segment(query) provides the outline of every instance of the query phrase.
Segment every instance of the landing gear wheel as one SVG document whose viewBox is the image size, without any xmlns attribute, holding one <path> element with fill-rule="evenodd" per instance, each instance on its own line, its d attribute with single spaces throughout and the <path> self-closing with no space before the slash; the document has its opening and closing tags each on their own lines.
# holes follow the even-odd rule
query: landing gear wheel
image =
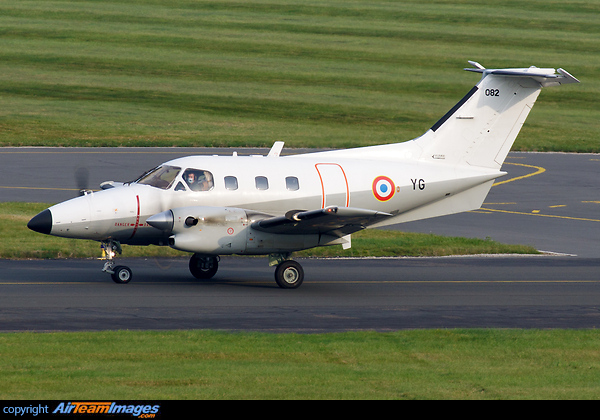
<svg viewBox="0 0 600 420">
<path fill-rule="evenodd" d="M 218 257 L 210 257 L 202 256 L 197 254 L 193 254 L 189 262 L 189 268 L 191 273 L 195 278 L 200 279 L 210 279 L 217 273 L 218 269 L 218 264 L 219 260 Z"/>
<path fill-rule="evenodd" d="M 279 287 L 286 289 L 293 289 L 298 288 L 302 284 L 304 276 L 304 272 L 302 266 L 298 262 L 291 260 L 286 260 L 278 265 L 275 271 L 275 280 Z"/>
<path fill-rule="evenodd" d="M 113 272 L 111 275 L 113 281 L 118 284 L 126 284 L 130 282 L 132 278 L 132 270 L 125 266 L 117 266 L 113 268 Z"/>
</svg>

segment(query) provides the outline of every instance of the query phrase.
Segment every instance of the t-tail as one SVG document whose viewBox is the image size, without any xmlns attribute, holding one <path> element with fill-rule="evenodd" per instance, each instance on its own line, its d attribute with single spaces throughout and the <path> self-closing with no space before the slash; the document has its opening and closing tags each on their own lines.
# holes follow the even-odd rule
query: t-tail
<svg viewBox="0 0 600 420">
<path fill-rule="evenodd" d="M 536 100 L 542 87 L 555 86 L 571 83 L 579 83 L 579 81 L 563 69 L 541 68 L 534 67 L 509 69 L 487 69 L 478 63 L 469 61 L 473 67 L 465 70 L 483 74 L 481 80 L 447 113 L 422 136 L 408 143 L 420 149 L 420 160 L 443 161 L 449 164 L 464 165 L 494 169 L 500 169 Z"/>
<path fill-rule="evenodd" d="M 563 69 L 541 68 L 487 69 L 478 63 L 469 61 L 473 67 L 465 70 L 482 74 L 481 80 L 449 111 L 423 135 L 411 141 L 349 150 L 345 156 L 372 159 L 396 160 L 400 162 L 415 162 L 428 163 L 429 170 L 435 172 L 434 167 L 450 169 L 456 178 L 439 182 L 440 198 L 417 208 L 401 213 L 374 226 L 381 226 L 456 213 L 480 208 L 496 178 L 505 175 L 500 169 L 536 100 L 542 88 L 580 82 Z M 428 187 L 431 191 L 434 183 L 428 182 Z M 457 185 L 461 186 L 460 190 L 449 188 Z"/>
</svg>

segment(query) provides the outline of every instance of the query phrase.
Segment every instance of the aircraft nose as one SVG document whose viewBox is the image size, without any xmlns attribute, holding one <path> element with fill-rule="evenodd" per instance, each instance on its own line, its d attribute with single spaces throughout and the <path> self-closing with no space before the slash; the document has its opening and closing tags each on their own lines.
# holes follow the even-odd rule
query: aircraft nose
<svg viewBox="0 0 600 420">
<path fill-rule="evenodd" d="M 27 227 L 32 230 L 36 232 L 46 234 L 50 234 L 52 227 L 52 214 L 50 210 L 46 209 L 35 216 L 28 222 Z"/>
</svg>

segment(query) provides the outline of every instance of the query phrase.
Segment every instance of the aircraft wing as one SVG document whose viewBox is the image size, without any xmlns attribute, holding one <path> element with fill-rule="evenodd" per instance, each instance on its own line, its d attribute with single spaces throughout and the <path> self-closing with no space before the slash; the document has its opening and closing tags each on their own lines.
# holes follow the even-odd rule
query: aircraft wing
<svg viewBox="0 0 600 420">
<path fill-rule="evenodd" d="M 392 216 L 391 214 L 374 210 L 345 207 L 330 206 L 322 209 L 304 211 L 294 210 L 290 211 L 284 216 L 268 218 L 254 222 L 251 226 L 257 230 L 271 233 L 286 234 L 295 234 L 328 233 L 337 236 L 346 235 L 363 229 L 367 226 L 381 220 Z"/>
</svg>

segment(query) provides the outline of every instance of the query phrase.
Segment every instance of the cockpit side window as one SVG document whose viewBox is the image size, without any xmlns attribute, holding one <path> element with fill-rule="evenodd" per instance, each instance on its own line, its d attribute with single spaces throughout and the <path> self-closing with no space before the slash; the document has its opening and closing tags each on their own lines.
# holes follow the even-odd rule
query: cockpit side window
<svg viewBox="0 0 600 420">
<path fill-rule="evenodd" d="M 205 170 L 201 170 L 189 168 L 184 171 L 183 176 L 184 180 L 192 191 L 208 191 L 214 188 L 213 176 L 211 172 Z"/>
<path fill-rule="evenodd" d="M 166 166 L 160 166 L 149 172 L 140 177 L 136 182 L 140 184 L 148 185 L 165 190 L 169 188 L 181 170 L 181 168 L 172 166 L 164 165 Z"/>
</svg>

